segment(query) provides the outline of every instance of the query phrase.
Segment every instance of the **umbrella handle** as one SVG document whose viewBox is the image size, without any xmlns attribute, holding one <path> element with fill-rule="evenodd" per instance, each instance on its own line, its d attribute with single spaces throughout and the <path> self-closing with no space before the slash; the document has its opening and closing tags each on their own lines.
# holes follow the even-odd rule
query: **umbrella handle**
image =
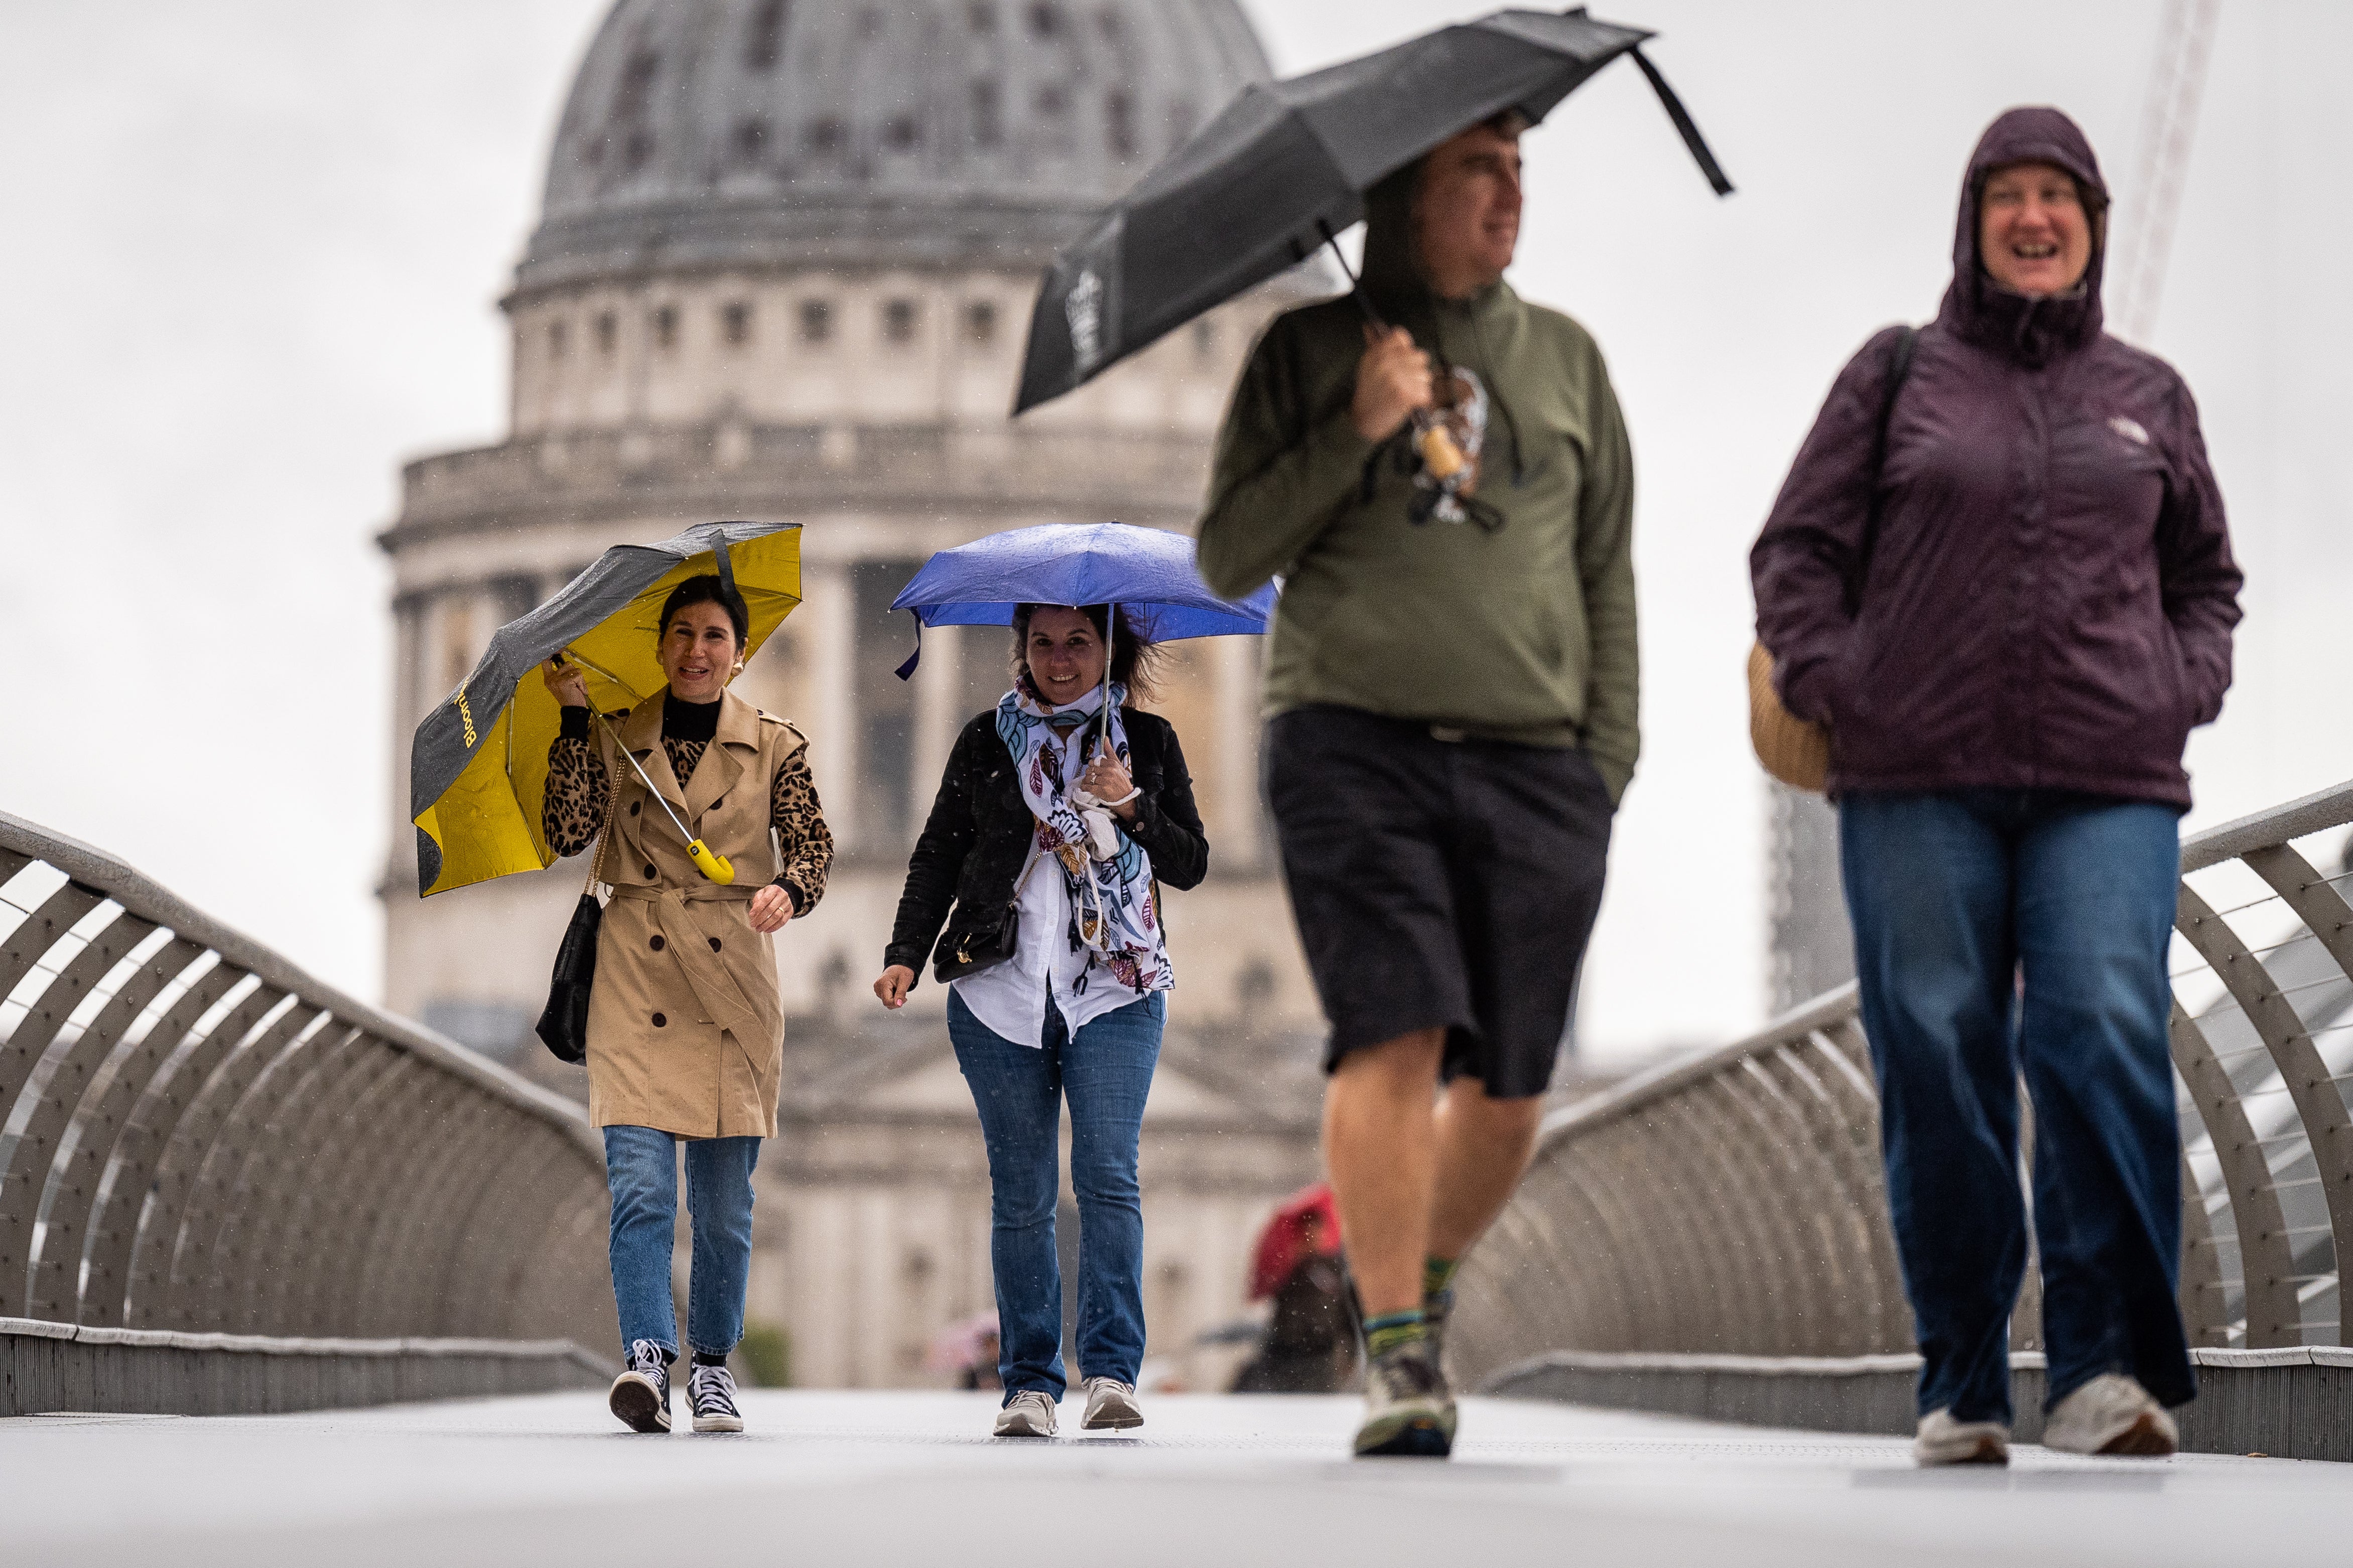
<svg viewBox="0 0 2353 1568">
<path fill-rule="evenodd" d="M 710 850 L 700 837 L 691 841 L 688 847 L 690 857 L 707 879 L 721 885 L 732 885 L 735 879 L 734 870 L 729 859 Z"/>
</svg>

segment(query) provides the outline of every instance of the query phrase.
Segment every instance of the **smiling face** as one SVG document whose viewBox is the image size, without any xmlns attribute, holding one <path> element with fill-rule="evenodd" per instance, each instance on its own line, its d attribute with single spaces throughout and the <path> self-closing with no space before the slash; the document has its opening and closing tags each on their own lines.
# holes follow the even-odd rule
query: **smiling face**
<svg viewBox="0 0 2353 1568">
<path fill-rule="evenodd" d="M 1442 298 L 1463 299 L 1499 279 L 1514 259 L 1523 208 L 1519 137 L 1483 124 L 1450 139 L 1429 153 L 1416 190 L 1412 216 L 1418 258 L 1427 282 Z"/>
<path fill-rule="evenodd" d="M 717 700 L 733 676 L 739 651 L 733 625 L 725 608 L 716 603 L 703 602 L 683 605 L 670 616 L 659 644 L 658 657 L 672 692 L 683 701 L 705 704 Z"/>
<path fill-rule="evenodd" d="M 1040 606 L 1031 613 L 1022 651 L 1033 686 L 1047 703 L 1059 707 L 1073 702 L 1103 681 L 1106 655 L 1105 646 L 1089 616 L 1076 608 Z"/>
<path fill-rule="evenodd" d="M 2073 179 L 2063 170 L 2048 163 L 2028 163 L 1998 168 L 1988 176 L 1980 199 L 1979 254 L 1986 272 L 2002 288 L 2028 297 L 2046 297 L 2070 291 L 2084 279 L 2091 258 L 2091 223 Z"/>
</svg>

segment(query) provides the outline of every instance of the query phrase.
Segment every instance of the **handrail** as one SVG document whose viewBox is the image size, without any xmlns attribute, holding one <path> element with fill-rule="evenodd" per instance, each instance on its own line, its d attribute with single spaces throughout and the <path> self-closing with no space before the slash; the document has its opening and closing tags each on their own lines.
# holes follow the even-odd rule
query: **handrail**
<svg viewBox="0 0 2353 1568">
<path fill-rule="evenodd" d="M 567 1339 L 586 1345 L 613 1342 L 612 1310 L 602 1279 L 604 1183 L 600 1141 L 578 1108 L 421 1026 L 356 1000 L 188 903 L 114 856 L 6 813 L 0 814 L 0 1314 L 103 1330 L 208 1331 L 299 1339 Z"/>
<path fill-rule="evenodd" d="M 1852 982 L 1788 1012 L 1746 1038 L 1680 1057 L 1546 1117 L 1529 1173 L 1487 1240 L 1465 1262 L 1449 1335 L 1450 1357 L 1470 1383 L 1552 1352 L 1725 1354 L 1785 1358 L 1901 1354 L 1914 1348 L 1886 1214 L 1875 1087 Z M 2185 1136 L 2183 1311 L 2193 1346 L 2247 1350 L 2351 1342 L 2335 1286 L 2341 1259 L 2353 1256 L 2353 1127 L 2342 1087 L 2353 1079 L 2353 908 L 2297 847 L 2297 841 L 2353 823 L 2353 781 L 2185 837 L 2171 1040 Z M 2031 1276 L 2013 1321 L 2013 1349 L 2040 1346 L 2039 1283 Z M 2245 883 L 2211 902 L 2200 889 L 2219 877 Z"/>
</svg>

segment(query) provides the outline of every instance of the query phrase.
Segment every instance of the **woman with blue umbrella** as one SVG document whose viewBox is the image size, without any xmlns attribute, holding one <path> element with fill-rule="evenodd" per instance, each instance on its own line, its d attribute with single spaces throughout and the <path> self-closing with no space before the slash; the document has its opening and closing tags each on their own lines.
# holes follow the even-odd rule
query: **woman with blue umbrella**
<svg viewBox="0 0 2353 1568">
<path fill-rule="evenodd" d="M 994 1425 L 997 1436 L 1051 1437 L 1066 1385 L 1055 1219 L 1059 1188 L 1059 1121 L 1067 1097 L 1073 1134 L 1071 1170 L 1081 1224 L 1077 1339 L 1088 1430 L 1141 1426 L 1134 1385 L 1145 1342 L 1141 1285 L 1143 1242 L 1137 1166 L 1141 1127 L 1174 979 L 1159 905 L 1161 888 L 1191 889 L 1207 874 L 1207 840 L 1175 728 L 1134 704 L 1151 694 L 1157 639 L 1263 629 L 1267 605 L 1225 605 L 1198 583 L 1187 538 L 1124 524 L 1015 530 L 934 557 L 894 602 L 927 624 L 1010 624 L 1013 633 L 1010 690 L 961 731 L 912 860 L 876 994 L 889 1009 L 903 1006 L 927 957 L 949 988 L 948 1031 L 980 1116 L 992 1180 L 992 1248 L 1005 1397 Z"/>
</svg>

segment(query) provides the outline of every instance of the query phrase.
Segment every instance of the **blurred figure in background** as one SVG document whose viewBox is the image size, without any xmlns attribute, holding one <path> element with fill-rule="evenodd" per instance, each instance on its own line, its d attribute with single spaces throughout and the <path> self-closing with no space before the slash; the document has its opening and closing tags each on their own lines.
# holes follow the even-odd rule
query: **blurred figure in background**
<svg viewBox="0 0 2353 1568">
<path fill-rule="evenodd" d="M 1255 1250 L 1250 1300 L 1272 1300 L 1272 1309 L 1259 1352 L 1236 1373 L 1232 1393 L 1329 1394 L 1344 1390 L 1354 1379 L 1358 1323 L 1340 1241 L 1338 1216 L 1329 1184 L 1318 1183 L 1288 1201 L 1271 1219 Z"/>
<path fill-rule="evenodd" d="M 1960 201 L 1951 285 L 1933 324 L 1881 332 L 1841 372 L 1751 554 L 1758 626 L 1782 703 L 1797 719 L 1825 725 L 1866 1030 L 1879 1079 L 1889 1203 L 1922 1355 L 1916 1455 L 1922 1464 L 2005 1463 L 2011 1411 L 2008 1336 L 2030 1238 L 2018 1171 L 2021 1071 L 2036 1116 L 2033 1232 L 2042 1261 L 2051 1446 L 2087 1453 L 2167 1455 L 2179 1439 L 2166 1409 L 2195 1394 L 2176 1297 L 2181 1205 L 2167 961 L 2179 882 L 2178 819 L 2191 799 L 2181 759 L 2189 730 L 2217 718 L 2229 683 L 2240 576 L 2190 393 L 2169 364 L 2104 334 L 2100 292 L 2109 197 L 2087 140 L 2059 110 L 2036 107 L 2000 115 L 1972 154 Z"/>
</svg>

